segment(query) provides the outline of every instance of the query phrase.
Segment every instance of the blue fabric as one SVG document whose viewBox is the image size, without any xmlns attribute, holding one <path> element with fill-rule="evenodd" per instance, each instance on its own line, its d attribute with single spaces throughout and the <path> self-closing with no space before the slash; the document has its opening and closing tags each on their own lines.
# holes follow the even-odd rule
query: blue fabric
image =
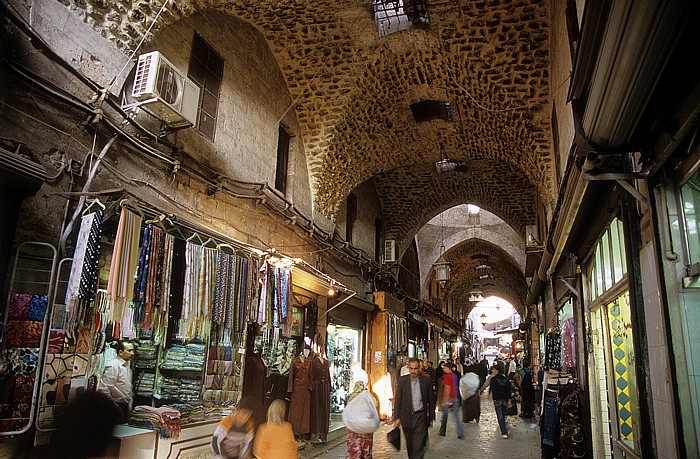
<svg viewBox="0 0 700 459">
<path fill-rule="evenodd" d="M 506 418 L 506 414 L 507 406 L 509 400 L 497 399 L 493 401 L 496 413 L 501 434 L 507 434 Z"/>
<path fill-rule="evenodd" d="M 446 434 L 447 418 L 448 420 L 449 413 L 453 413 L 455 421 L 457 428 L 457 433 L 459 438 L 464 438 L 464 428 L 461 421 L 461 412 L 460 407 L 459 400 L 455 398 L 446 398 L 443 405 L 442 412 L 441 424 L 440 429 L 440 435 L 444 436 Z M 452 403 L 452 406 L 447 406 L 446 403 Z"/>
<path fill-rule="evenodd" d="M 542 444 L 550 446 L 555 446 L 555 442 L 557 441 L 557 433 L 559 421 L 558 418 L 558 398 L 546 396 L 544 403 L 544 417 L 542 425 Z"/>
<path fill-rule="evenodd" d="M 29 311 L 27 316 L 27 320 L 32 321 L 38 321 L 43 322 L 46 313 L 48 301 L 48 295 L 33 295 L 30 304 Z"/>
</svg>

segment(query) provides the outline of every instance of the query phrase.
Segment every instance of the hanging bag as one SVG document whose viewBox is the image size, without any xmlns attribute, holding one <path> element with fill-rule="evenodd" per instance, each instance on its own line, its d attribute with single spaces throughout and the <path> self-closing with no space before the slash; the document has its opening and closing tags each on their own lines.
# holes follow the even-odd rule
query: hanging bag
<svg viewBox="0 0 700 459">
<path fill-rule="evenodd" d="M 344 425 L 351 431 L 360 434 L 369 434 L 375 432 L 379 427 L 379 416 L 372 397 L 367 390 L 363 390 L 353 399 L 346 406 L 342 414 L 342 418 Z"/>
</svg>

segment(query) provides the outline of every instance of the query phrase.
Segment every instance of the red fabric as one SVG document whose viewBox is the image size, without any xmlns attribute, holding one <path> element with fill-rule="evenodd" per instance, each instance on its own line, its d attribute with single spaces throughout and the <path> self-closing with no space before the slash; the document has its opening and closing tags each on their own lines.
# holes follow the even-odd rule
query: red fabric
<svg viewBox="0 0 700 459">
<path fill-rule="evenodd" d="M 361 434 L 349 431 L 346 446 L 346 459 L 372 459 L 373 434 Z"/>
</svg>

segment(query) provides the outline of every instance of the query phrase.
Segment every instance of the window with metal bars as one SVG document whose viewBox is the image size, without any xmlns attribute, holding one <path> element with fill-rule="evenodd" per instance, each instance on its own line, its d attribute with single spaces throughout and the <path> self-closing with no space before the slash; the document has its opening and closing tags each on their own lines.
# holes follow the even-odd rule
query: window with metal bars
<svg viewBox="0 0 700 459">
<path fill-rule="evenodd" d="M 424 0 L 400 0 L 396 1 L 386 0 L 374 0 L 370 3 L 380 37 L 413 27 L 424 27 L 428 25 L 428 11 Z"/>
<path fill-rule="evenodd" d="M 202 37 L 195 33 L 193 40 L 188 73 L 188 77 L 200 87 L 200 96 L 196 128 L 206 137 L 212 141 L 214 138 L 218 109 L 219 95 L 223 76 L 224 60 Z"/>
</svg>

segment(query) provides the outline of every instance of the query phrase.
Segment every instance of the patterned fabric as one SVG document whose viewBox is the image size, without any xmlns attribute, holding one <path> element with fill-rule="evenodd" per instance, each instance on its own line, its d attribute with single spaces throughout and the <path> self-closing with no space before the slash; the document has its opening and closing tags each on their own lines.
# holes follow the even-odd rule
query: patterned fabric
<svg viewBox="0 0 700 459">
<path fill-rule="evenodd" d="M 48 354 L 61 354 L 63 351 L 64 340 L 65 334 L 64 330 L 60 329 L 51 329 L 49 332 L 49 341 L 47 351 Z"/>
<path fill-rule="evenodd" d="M 23 339 L 23 334 L 24 330 L 22 324 L 24 321 L 12 320 L 8 322 L 5 332 L 5 338 L 6 342 L 9 346 L 16 347 L 20 347 Z"/>
<path fill-rule="evenodd" d="M 84 261 L 80 278 L 79 297 L 87 301 L 91 301 L 94 297 L 96 290 L 97 282 L 99 274 L 99 261 L 100 241 L 102 230 L 102 211 L 100 208 L 95 212 L 82 218 L 93 216 L 90 227 L 85 249 Z"/>
<path fill-rule="evenodd" d="M 350 431 L 348 433 L 346 448 L 346 459 L 372 459 L 373 434 L 360 434 Z"/>
<path fill-rule="evenodd" d="M 10 301 L 9 310 L 9 320 L 25 320 L 29 312 L 30 302 L 33 296 L 29 294 L 12 293 Z"/>
<path fill-rule="evenodd" d="M 43 322 L 33 321 L 27 321 L 13 320 L 8 322 L 8 325 L 6 331 L 6 341 L 8 345 L 16 348 L 29 347 L 38 348 L 40 344 L 43 326 Z"/>
<path fill-rule="evenodd" d="M 86 354 L 89 352 L 90 344 L 92 337 L 92 333 L 88 330 L 80 330 L 77 337 L 75 349 L 75 354 Z"/>
<path fill-rule="evenodd" d="M 39 350 L 38 348 L 8 348 L 2 351 L 3 372 L 10 375 L 34 375 L 36 371 L 38 362 Z"/>
<path fill-rule="evenodd" d="M 12 430 L 18 430 L 30 423 L 29 414 L 30 416 L 33 389 L 34 383 L 34 376 L 18 376 L 15 380 L 15 384 L 13 398 L 12 418 L 20 418 L 13 422 Z"/>
<path fill-rule="evenodd" d="M 43 381 L 53 381 L 62 378 L 68 378 L 72 375 L 74 358 L 73 354 L 51 354 L 46 356 L 46 362 L 44 366 L 44 370 Z"/>
<path fill-rule="evenodd" d="M 27 315 L 27 320 L 39 321 L 43 322 L 45 317 L 46 312 L 48 303 L 48 295 L 32 295 L 32 298 L 30 302 L 29 311 Z"/>
</svg>

